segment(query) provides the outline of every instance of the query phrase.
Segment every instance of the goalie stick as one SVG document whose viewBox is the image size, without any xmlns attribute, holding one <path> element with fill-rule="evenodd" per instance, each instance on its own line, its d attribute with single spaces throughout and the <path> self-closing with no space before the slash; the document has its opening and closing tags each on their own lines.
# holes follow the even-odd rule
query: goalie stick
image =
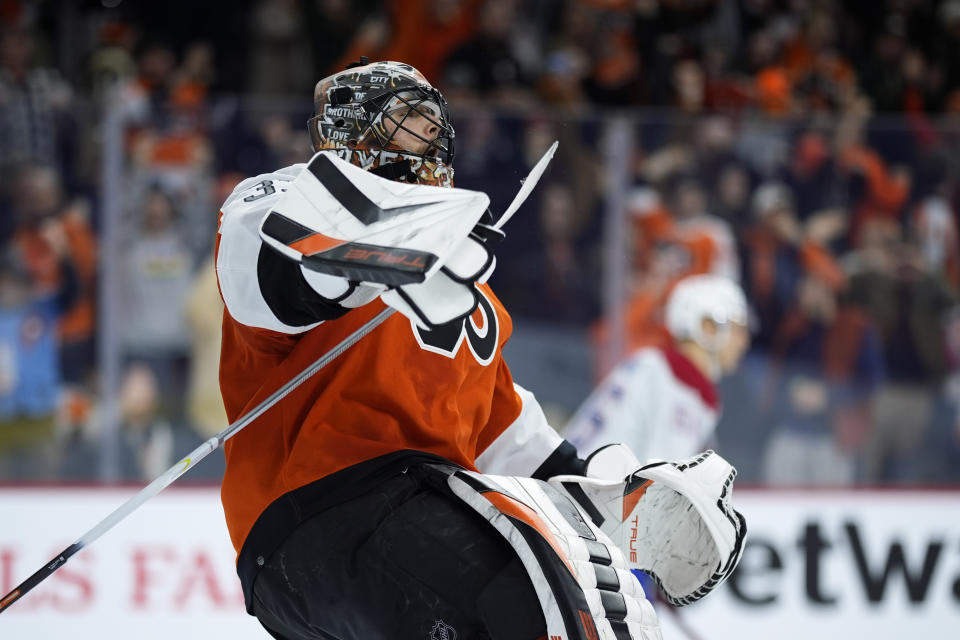
<svg viewBox="0 0 960 640">
<path fill-rule="evenodd" d="M 0 615 L 16 602 L 63 566 L 72 556 L 91 544 L 142 505 L 175 481 L 229 439 L 246 427 L 317 372 L 378 326 L 396 311 L 391 308 L 386 308 L 324 355 L 238 420 L 207 440 L 175 464 L 85 533 L 76 541 L 0 599 Z M 558 145 L 555 141 L 523 181 L 521 188 L 507 209 L 495 224 L 495 228 L 500 229 L 524 202 L 541 177 Z"/>
<path fill-rule="evenodd" d="M 527 198 L 540 179 L 553 157 L 558 145 L 558 141 L 554 141 L 548 149 L 533 167 L 527 176 L 521 183 L 521 187 L 514 199 L 505 211 L 493 226 L 496 229 L 501 229 L 504 225 L 520 207 Z"/>
</svg>

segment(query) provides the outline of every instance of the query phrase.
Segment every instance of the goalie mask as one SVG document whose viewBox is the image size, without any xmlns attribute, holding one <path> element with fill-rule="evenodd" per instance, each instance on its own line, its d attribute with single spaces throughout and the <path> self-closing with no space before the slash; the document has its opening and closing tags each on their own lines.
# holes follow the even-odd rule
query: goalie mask
<svg viewBox="0 0 960 640">
<path fill-rule="evenodd" d="M 454 132 L 443 96 L 412 66 L 397 62 L 376 62 L 352 67 L 323 79 L 317 84 L 314 95 L 315 115 L 307 123 L 315 151 L 331 150 L 350 163 L 390 179 L 447 187 L 453 185 Z"/>
</svg>

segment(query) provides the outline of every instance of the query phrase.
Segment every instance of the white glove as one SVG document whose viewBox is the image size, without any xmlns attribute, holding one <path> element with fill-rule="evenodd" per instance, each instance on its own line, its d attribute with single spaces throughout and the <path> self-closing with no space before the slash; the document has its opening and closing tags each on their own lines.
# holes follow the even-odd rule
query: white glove
<svg viewBox="0 0 960 640">
<path fill-rule="evenodd" d="M 677 606 L 699 600 L 732 573 L 740 560 L 747 528 L 743 516 L 729 505 L 736 470 L 725 460 L 711 450 L 679 463 L 657 461 L 641 466 L 624 445 L 611 445 L 596 452 L 588 461 L 587 475 L 601 477 L 557 476 L 548 481 L 572 496 L 585 516 L 592 519 L 623 551 L 631 567 L 649 572 L 658 583 L 668 601 Z M 622 471 L 632 465 L 635 471 L 624 476 Z"/>
<path fill-rule="evenodd" d="M 380 298 L 388 305 L 398 310 L 422 328 L 430 329 L 471 315 L 479 303 L 479 295 L 475 289 L 475 283 L 482 284 L 486 282 L 497 264 L 491 247 L 503 237 L 503 233 L 484 225 L 478 224 L 468 237 L 464 239 L 437 273 L 422 283 L 401 286 L 387 291 Z"/>
</svg>

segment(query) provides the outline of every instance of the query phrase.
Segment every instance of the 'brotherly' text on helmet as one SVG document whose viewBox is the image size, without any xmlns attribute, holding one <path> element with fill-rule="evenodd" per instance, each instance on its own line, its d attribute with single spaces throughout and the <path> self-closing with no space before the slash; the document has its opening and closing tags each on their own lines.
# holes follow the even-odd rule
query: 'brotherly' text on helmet
<svg viewBox="0 0 960 640">
<path fill-rule="evenodd" d="M 315 115 L 307 122 L 315 151 L 333 150 L 344 160 L 388 178 L 438 186 L 452 186 L 454 146 L 454 132 L 444 98 L 418 70 L 408 64 L 384 61 L 354 66 L 324 79 L 317 84 L 314 95 Z"/>
</svg>

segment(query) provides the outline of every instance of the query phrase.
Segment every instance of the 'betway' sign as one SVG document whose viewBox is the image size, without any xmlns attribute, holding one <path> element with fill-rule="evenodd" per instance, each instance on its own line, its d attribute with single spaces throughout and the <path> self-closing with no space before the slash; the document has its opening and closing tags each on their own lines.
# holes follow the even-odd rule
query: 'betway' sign
<svg viewBox="0 0 960 640">
<path fill-rule="evenodd" d="M 960 492 L 775 492 L 734 490 L 734 503 L 748 517 L 749 541 L 739 570 L 728 582 L 701 602 L 679 610 L 679 618 L 660 608 L 664 640 L 763 640 L 952 638 L 960 635 Z M 191 639 L 195 638 L 268 639 L 255 620 L 246 615 L 216 489 L 173 488 L 154 499 L 96 542 L 0 617 L 0 638 Z M 135 491 L 63 489 L 0 489 L 0 595 L 4 594 L 125 500 Z"/>
<path fill-rule="evenodd" d="M 847 639 L 960 638 L 960 492 L 873 491 L 769 492 L 734 491 L 734 501 L 748 521 L 748 543 L 738 571 L 715 593 L 699 603 L 679 611 L 681 622 L 703 638 L 747 638 Z M 665 620 L 665 628 L 675 621 Z"/>
</svg>

